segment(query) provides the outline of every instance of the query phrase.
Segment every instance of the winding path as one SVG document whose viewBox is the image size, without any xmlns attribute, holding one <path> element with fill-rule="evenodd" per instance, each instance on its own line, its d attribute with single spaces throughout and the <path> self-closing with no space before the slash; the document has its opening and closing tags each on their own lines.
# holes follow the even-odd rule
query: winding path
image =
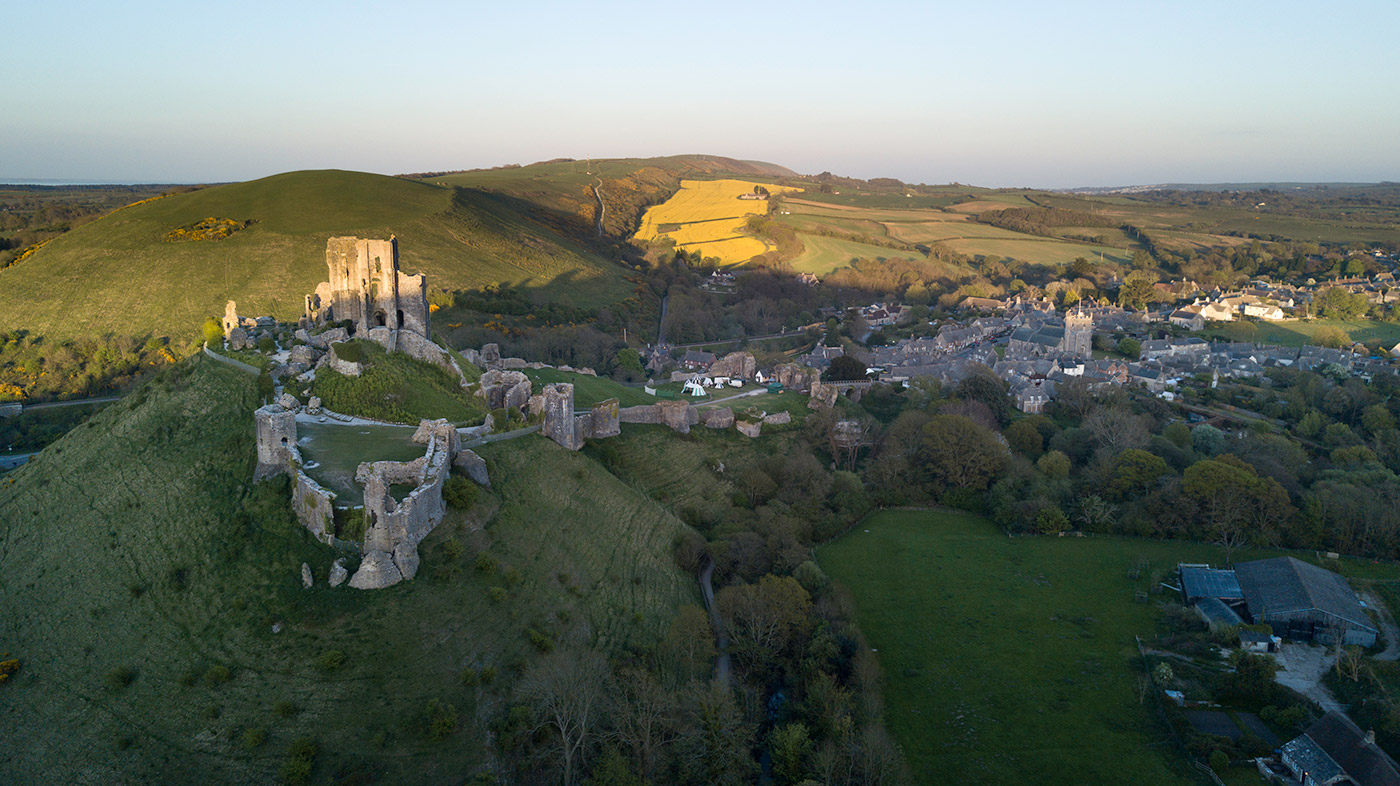
<svg viewBox="0 0 1400 786">
<path fill-rule="evenodd" d="M 592 187 L 593 192 L 597 201 L 598 209 L 595 222 L 595 228 L 596 238 L 601 240 L 604 235 L 604 227 L 603 223 L 605 214 L 605 205 L 601 193 L 601 187 L 603 183 L 600 177 L 595 177 L 596 183 Z"/>
<path fill-rule="evenodd" d="M 717 655 L 715 666 L 715 680 L 720 682 L 726 689 L 730 686 L 731 658 L 728 651 L 729 641 L 715 606 L 712 579 L 715 563 L 707 554 L 699 576 L 699 580 L 706 607 L 709 612 L 715 639 Z"/>
</svg>

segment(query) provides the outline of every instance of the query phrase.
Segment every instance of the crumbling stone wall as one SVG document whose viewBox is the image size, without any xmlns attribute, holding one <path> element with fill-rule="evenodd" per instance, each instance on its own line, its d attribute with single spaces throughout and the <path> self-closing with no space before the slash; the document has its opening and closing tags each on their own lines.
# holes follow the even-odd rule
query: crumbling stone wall
<svg viewBox="0 0 1400 786">
<path fill-rule="evenodd" d="M 580 430 L 575 422 L 573 385 L 569 383 L 552 383 L 546 385 L 543 390 L 544 406 L 544 419 L 543 432 L 547 437 L 568 450 L 579 450 L 584 442 L 580 437 Z"/>
<path fill-rule="evenodd" d="M 673 401 L 661 401 L 654 404 L 628 407 L 619 409 L 619 423 L 659 424 L 668 426 L 679 433 L 688 433 L 690 427 L 700 422 L 699 412 L 688 402 L 680 400 Z"/>
<path fill-rule="evenodd" d="M 532 386 L 530 380 L 522 372 L 516 371 L 490 370 L 482 374 L 476 395 L 485 398 L 490 409 L 509 407 L 519 409 L 528 405 L 530 401 Z"/>
<path fill-rule="evenodd" d="M 594 439 L 614 437 L 620 435 L 620 412 L 619 399 L 611 398 L 591 406 L 589 416 L 589 436 Z"/>
<path fill-rule="evenodd" d="M 414 578 L 419 564 L 417 546 L 440 522 L 446 511 L 442 490 L 452 464 L 456 432 L 447 421 L 423 421 L 415 435 L 415 440 L 427 439 L 427 449 L 424 456 L 411 462 L 364 462 L 356 470 L 356 480 L 364 484 L 366 528 L 363 548 L 365 556 L 359 569 L 350 579 L 350 586 L 361 589 L 376 589 Z M 389 488 L 396 484 L 414 484 L 414 489 L 401 501 L 394 500 Z"/>
<path fill-rule="evenodd" d="M 740 420 L 735 423 L 736 430 L 747 437 L 756 438 L 760 436 L 762 427 L 762 421 L 746 421 Z"/>
<path fill-rule="evenodd" d="M 300 522 L 321 542 L 330 544 L 334 534 L 334 493 L 322 487 L 299 469 L 296 473 L 292 494 L 292 506 Z"/>
<path fill-rule="evenodd" d="M 808 406 L 815 409 L 822 406 L 829 407 L 834 406 L 839 390 L 835 385 L 814 381 L 811 385 Z"/>
<path fill-rule="evenodd" d="M 400 272 L 396 239 L 392 235 L 388 240 L 366 239 L 346 236 L 328 238 L 326 252 L 328 280 L 318 285 L 314 293 L 306 297 L 305 317 L 313 324 L 349 320 L 354 324 L 355 333 L 366 334 L 375 327 L 409 331 L 426 338 L 430 336 L 425 276 L 409 275 Z"/>
<path fill-rule="evenodd" d="M 701 421 L 705 427 L 713 429 L 725 429 L 733 427 L 735 422 L 735 417 L 732 409 L 725 407 L 717 407 L 701 412 Z"/>
<path fill-rule="evenodd" d="M 779 364 L 774 369 L 774 377 L 785 389 L 800 392 L 808 391 L 813 383 L 819 381 L 819 373 L 814 369 L 794 363 Z"/>
</svg>

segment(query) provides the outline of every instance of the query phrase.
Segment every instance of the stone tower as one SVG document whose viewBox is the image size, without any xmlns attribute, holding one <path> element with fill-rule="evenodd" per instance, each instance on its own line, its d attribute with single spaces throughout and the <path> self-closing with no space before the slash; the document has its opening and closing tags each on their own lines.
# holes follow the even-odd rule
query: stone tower
<svg viewBox="0 0 1400 786">
<path fill-rule="evenodd" d="M 1092 348 L 1093 324 L 1092 315 L 1080 308 L 1076 308 L 1066 314 L 1065 321 L 1064 337 L 1061 349 L 1068 354 L 1087 358 L 1091 356 Z"/>
<path fill-rule="evenodd" d="M 258 461 L 255 473 L 255 482 L 280 474 L 294 474 L 300 456 L 297 446 L 297 428 L 294 413 L 276 404 L 270 404 L 255 410 L 257 457 Z"/>
<path fill-rule="evenodd" d="M 574 408 L 574 394 L 573 385 L 569 383 L 552 383 L 545 386 L 543 391 L 544 401 L 544 434 L 561 446 L 570 450 L 579 450 L 582 446 L 583 441 L 575 425 Z"/>
<path fill-rule="evenodd" d="M 315 294 L 306 297 L 306 317 L 313 322 L 351 320 L 355 333 L 366 333 L 373 328 L 382 327 L 392 330 L 405 330 L 430 338 L 425 276 L 404 274 L 399 270 L 397 242 L 392 235 L 388 240 L 366 239 L 347 236 L 328 238 L 326 252 L 328 280 L 318 285 Z"/>
</svg>

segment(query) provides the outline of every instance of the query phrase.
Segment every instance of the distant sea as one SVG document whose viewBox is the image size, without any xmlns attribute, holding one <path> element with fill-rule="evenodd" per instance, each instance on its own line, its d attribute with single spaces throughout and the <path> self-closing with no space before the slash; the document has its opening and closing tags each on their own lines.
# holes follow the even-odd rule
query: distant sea
<svg viewBox="0 0 1400 786">
<path fill-rule="evenodd" d="M 0 177 L 0 186 L 7 185 L 42 186 L 80 186 L 103 185 L 174 185 L 169 183 L 158 183 L 150 181 L 110 180 L 54 179 L 12 178 Z"/>
</svg>

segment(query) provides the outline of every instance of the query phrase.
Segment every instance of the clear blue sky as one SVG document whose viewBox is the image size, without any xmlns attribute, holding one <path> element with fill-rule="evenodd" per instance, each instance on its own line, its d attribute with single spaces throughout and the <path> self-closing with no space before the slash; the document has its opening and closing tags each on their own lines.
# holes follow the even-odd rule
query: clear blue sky
<svg viewBox="0 0 1400 786">
<path fill-rule="evenodd" d="M 480 167 L 561 157 L 643 156 L 697 152 L 773 161 L 801 171 L 999 186 L 1066 186 L 1278 180 L 1400 180 L 1400 60 L 1393 54 L 1400 2 L 957 2 L 670 2 L 312 3 L 66 2 L 9 2 L 0 75 L 0 177 L 182 182 L 247 179 L 293 169 L 334 167 L 387 173 Z"/>
</svg>

